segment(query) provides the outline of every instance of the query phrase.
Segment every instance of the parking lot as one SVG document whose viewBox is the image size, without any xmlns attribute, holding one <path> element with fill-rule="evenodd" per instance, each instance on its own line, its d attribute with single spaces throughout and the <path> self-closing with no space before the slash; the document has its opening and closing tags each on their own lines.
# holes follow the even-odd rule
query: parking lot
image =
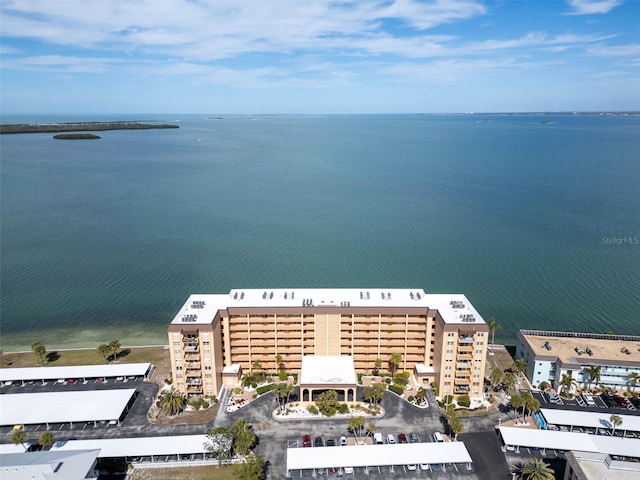
<svg viewBox="0 0 640 480">
<path fill-rule="evenodd" d="M 545 392 L 534 390 L 529 391 L 539 402 L 542 408 L 549 408 L 571 410 L 579 410 L 603 413 L 634 415 L 640 415 L 640 400 L 635 399 L 630 400 L 623 397 L 604 394 L 602 395 L 577 395 L 570 399 L 565 398 L 547 391 Z"/>
</svg>

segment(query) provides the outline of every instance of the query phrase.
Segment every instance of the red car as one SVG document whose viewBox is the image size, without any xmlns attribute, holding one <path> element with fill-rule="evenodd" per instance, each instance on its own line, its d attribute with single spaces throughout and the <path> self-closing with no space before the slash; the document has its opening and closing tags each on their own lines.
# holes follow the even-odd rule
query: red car
<svg viewBox="0 0 640 480">
<path fill-rule="evenodd" d="M 398 443 L 403 444 L 409 443 L 408 442 L 406 435 L 404 433 L 400 433 L 399 435 L 398 433 Z"/>
<path fill-rule="evenodd" d="M 309 436 L 308 434 L 303 436 L 303 447 L 310 447 L 312 446 L 310 434 Z"/>
</svg>

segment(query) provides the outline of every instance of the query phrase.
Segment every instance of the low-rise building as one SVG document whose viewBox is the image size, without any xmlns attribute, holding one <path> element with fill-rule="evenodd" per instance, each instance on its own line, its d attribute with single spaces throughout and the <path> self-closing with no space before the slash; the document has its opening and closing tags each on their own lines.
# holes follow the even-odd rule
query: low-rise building
<svg viewBox="0 0 640 480">
<path fill-rule="evenodd" d="M 532 385 L 537 386 L 546 381 L 556 389 L 560 388 L 560 383 L 564 375 L 570 375 L 574 381 L 572 388 L 602 385 L 616 389 L 632 389 L 639 380 L 634 378 L 640 371 L 640 336 L 595 334 L 583 333 L 530 330 L 520 330 L 517 335 L 516 358 L 523 358 L 527 363 L 527 369 L 525 373 Z"/>
<path fill-rule="evenodd" d="M 442 395 L 468 394 L 473 399 L 481 399 L 488 341 L 488 326 L 466 297 L 460 294 L 428 294 L 418 289 L 288 289 L 268 290 L 233 290 L 227 294 L 192 294 L 170 324 L 168 331 L 173 379 L 177 389 L 188 395 L 217 395 L 224 384 L 229 385 L 229 371 L 251 371 L 258 360 L 261 369 L 274 373 L 283 368 L 290 372 L 301 370 L 303 356 L 351 356 L 357 373 L 371 372 L 379 358 L 386 369 L 392 353 L 401 353 L 399 369 L 411 371 L 425 384 L 434 382 Z"/>
</svg>

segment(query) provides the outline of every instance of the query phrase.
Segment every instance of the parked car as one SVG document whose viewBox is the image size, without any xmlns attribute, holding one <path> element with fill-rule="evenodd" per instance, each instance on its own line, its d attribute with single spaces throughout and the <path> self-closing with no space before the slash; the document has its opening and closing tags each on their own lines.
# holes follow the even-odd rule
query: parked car
<svg viewBox="0 0 640 480">
<path fill-rule="evenodd" d="M 436 432 L 433 435 L 434 441 L 437 442 L 444 442 L 444 440 L 441 434 L 442 433 Z"/>
<path fill-rule="evenodd" d="M 400 433 L 399 435 L 398 433 L 398 443 L 403 444 L 407 444 L 408 442 L 408 440 L 405 434 L 404 433 Z"/>
<path fill-rule="evenodd" d="M 416 471 L 417 469 L 417 465 L 413 464 L 409 464 L 408 466 L 407 464 L 407 470 L 412 471 Z"/>
<path fill-rule="evenodd" d="M 311 447 L 312 445 L 311 440 L 311 436 L 307 434 L 303 436 L 303 447 Z"/>
<path fill-rule="evenodd" d="M 353 474 L 354 472 L 354 471 L 353 467 L 344 467 L 344 473 L 347 474 Z"/>
<path fill-rule="evenodd" d="M 322 437 L 316 437 L 314 442 L 314 446 L 317 447 L 324 447 L 324 439 L 323 441 Z"/>
<path fill-rule="evenodd" d="M 340 439 L 340 446 L 347 446 L 347 438 L 345 436 L 341 436 Z"/>
<path fill-rule="evenodd" d="M 395 444 L 396 442 L 395 438 L 393 434 L 388 434 L 387 437 L 387 443 L 390 444 Z"/>
<path fill-rule="evenodd" d="M 376 432 L 374 435 L 373 439 L 375 444 L 383 444 L 383 438 L 381 433 L 380 432 Z"/>
<path fill-rule="evenodd" d="M 328 440 L 327 438 L 326 445 L 327 447 L 332 446 L 336 446 L 336 442 L 335 438 L 329 438 Z"/>
<path fill-rule="evenodd" d="M 420 443 L 420 437 L 415 433 L 411 433 L 410 436 L 410 442 L 413 443 Z"/>
</svg>

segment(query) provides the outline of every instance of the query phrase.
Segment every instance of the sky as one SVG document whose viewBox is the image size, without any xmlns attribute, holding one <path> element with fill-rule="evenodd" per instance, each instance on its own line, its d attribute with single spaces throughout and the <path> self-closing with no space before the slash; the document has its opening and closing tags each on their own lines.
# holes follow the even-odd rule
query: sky
<svg viewBox="0 0 640 480">
<path fill-rule="evenodd" d="M 243 114 L 416 113 L 556 111 L 640 111 L 640 0 L 537 0 L 533 1 L 417 0 L 55 0 L 1 0 L 0 5 L 0 114 L 233 113 Z"/>
</svg>

